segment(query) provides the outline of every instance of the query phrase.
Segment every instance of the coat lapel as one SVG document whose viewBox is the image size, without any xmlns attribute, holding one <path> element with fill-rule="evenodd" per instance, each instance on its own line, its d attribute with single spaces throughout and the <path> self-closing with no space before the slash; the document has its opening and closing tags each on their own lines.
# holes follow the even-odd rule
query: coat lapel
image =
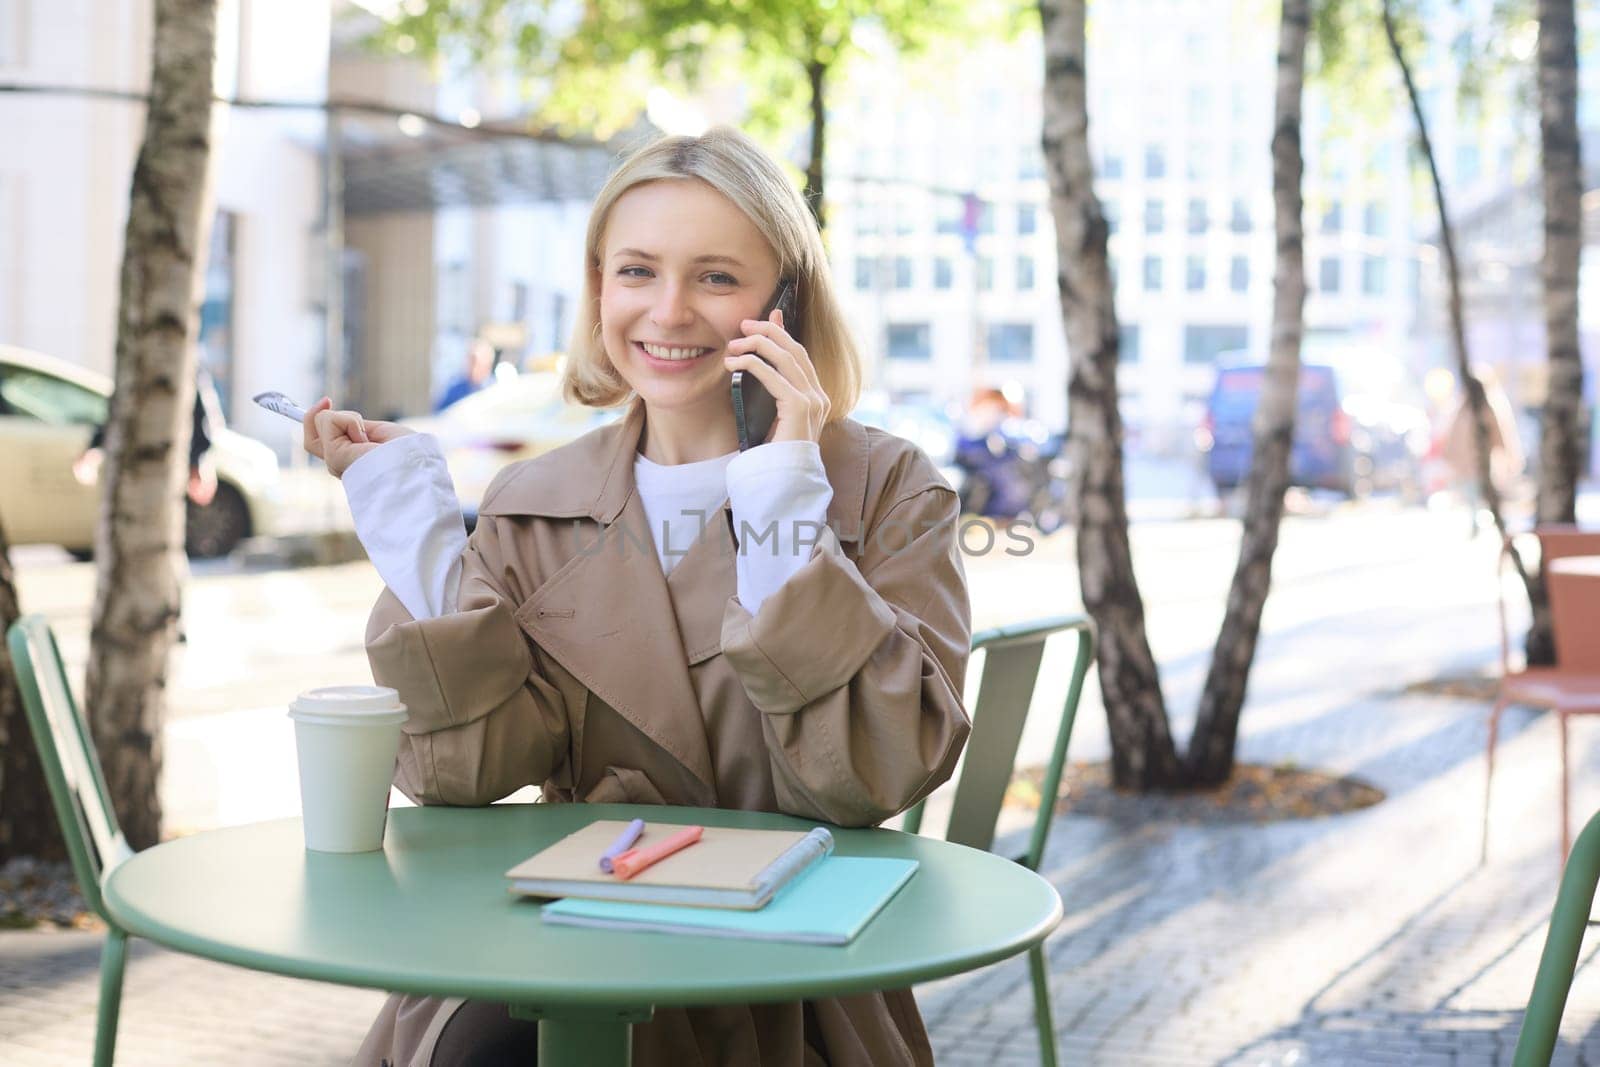
<svg viewBox="0 0 1600 1067">
<path fill-rule="evenodd" d="M 730 523 L 730 510 L 726 504 L 709 516 L 700 536 L 670 573 L 666 583 L 683 644 L 686 664 L 692 666 L 720 653 L 722 622 L 727 601 L 736 594 L 735 544 Z"/>
<path fill-rule="evenodd" d="M 560 662 L 576 679 L 714 790 L 715 785 L 704 722 L 689 675 L 675 611 L 641 504 L 633 490 L 631 463 L 643 422 L 636 410 L 617 430 L 593 516 L 597 525 L 582 523 L 572 531 L 579 552 L 538 588 L 517 613 L 518 621 L 543 650 Z M 592 468 L 579 474 L 594 478 Z"/>
</svg>

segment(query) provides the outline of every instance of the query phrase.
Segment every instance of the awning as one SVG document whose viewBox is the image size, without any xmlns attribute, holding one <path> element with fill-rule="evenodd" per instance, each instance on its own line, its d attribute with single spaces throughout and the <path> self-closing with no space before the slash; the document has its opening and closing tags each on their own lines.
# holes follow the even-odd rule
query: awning
<svg viewBox="0 0 1600 1067">
<path fill-rule="evenodd" d="M 631 129 L 607 142 L 566 138 L 550 133 L 528 133 L 498 129 L 472 129 L 428 122 L 417 137 L 397 134 L 395 120 L 340 110 L 345 215 L 368 216 L 392 212 L 425 212 L 448 206 L 486 207 L 554 201 L 592 199 L 627 150 L 654 131 L 649 127 Z"/>
</svg>

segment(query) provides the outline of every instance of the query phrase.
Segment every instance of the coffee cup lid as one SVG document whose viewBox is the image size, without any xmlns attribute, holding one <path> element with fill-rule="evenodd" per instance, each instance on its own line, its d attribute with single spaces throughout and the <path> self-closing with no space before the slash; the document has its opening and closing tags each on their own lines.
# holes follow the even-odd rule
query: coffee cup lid
<svg viewBox="0 0 1600 1067">
<path fill-rule="evenodd" d="M 308 721 L 370 723 L 403 722 L 407 717 L 407 708 L 399 702 L 397 690 L 389 687 L 360 685 L 318 687 L 300 694 L 290 706 L 289 713 L 291 718 Z"/>
</svg>

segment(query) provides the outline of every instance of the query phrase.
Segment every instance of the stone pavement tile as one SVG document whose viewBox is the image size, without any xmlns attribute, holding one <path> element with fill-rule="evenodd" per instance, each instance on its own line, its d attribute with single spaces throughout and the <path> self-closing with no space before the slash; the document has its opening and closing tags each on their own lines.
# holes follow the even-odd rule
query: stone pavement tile
<svg viewBox="0 0 1600 1067">
<path fill-rule="evenodd" d="M 1186 825 L 1066 816 L 1054 829 L 1043 872 L 1062 892 L 1067 917 L 1045 945 L 1062 1060 L 1074 1064 L 1248 1067 L 1399 1063 L 1506 1064 L 1510 1059 L 1556 886 L 1555 728 L 1549 717 L 1518 711 L 1507 716 L 1493 808 L 1490 863 L 1478 865 L 1485 718 L 1482 705 L 1425 697 L 1281 701 L 1248 709 L 1242 748 L 1256 761 L 1290 759 L 1359 774 L 1387 790 L 1388 800 L 1359 814 L 1265 825 Z M 138 942 L 129 967 L 118 1064 L 270 1064 L 332 1064 L 346 1061 L 381 1002 L 381 994 L 272 977 L 198 960 Z M 22 1067 L 85 1061 L 92 1037 L 99 941 L 93 933 L 0 933 L 0 1063 Z M 917 988 L 940 1064 L 1031 1064 L 1038 1061 L 1027 967 L 1015 960 Z M 1556 1063 L 1600 1064 L 1600 934 L 1591 934 L 1564 1018 Z M 1574 810 L 1600 808 L 1600 757 L 1595 731 L 1574 730 Z"/>
<path fill-rule="evenodd" d="M 382 993 L 289 979 L 202 960 L 135 940 L 126 971 L 117 1046 L 118 1067 L 222 1064 L 256 1067 L 346 1065 L 382 1001 Z M 101 934 L 27 931 L 0 933 L 0 960 L 8 977 L 22 977 L 21 986 L 0 988 L 0 1061 L 11 1067 L 48 1067 L 87 1062 L 93 1047 Z"/>
<path fill-rule="evenodd" d="M 1321 710 L 1278 731 L 1270 726 L 1250 736 L 1255 758 L 1276 759 L 1307 751 L 1319 752 L 1318 764 L 1358 772 L 1387 790 L 1390 799 L 1368 811 L 1335 818 L 1258 826 L 1118 825 L 1114 820 L 1065 817 L 1053 832 L 1045 872 L 1062 892 L 1068 917 L 1047 943 L 1056 1020 L 1067 1062 L 1162 1062 L 1174 1064 L 1508 1062 L 1554 896 L 1555 797 L 1550 774 L 1555 738 L 1548 717 L 1513 711 L 1497 778 L 1492 862 L 1480 869 L 1476 853 L 1482 782 L 1483 708 L 1463 702 L 1421 697 L 1358 702 Z M 993 1036 L 1003 1018 L 991 1009 L 976 1026 L 980 1005 L 993 1005 L 1002 986 L 986 975 L 934 984 L 920 989 L 936 1051 L 982 1052 L 978 1040 L 992 1040 L 996 1055 L 1024 1045 Z M 1600 1064 L 1591 1034 L 1600 1022 L 1600 983 L 1585 966 L 1577 978 L 1562 1031 L 1563 1057 Z M 1580 758 L 1574 810 L 1593 810 L 1600 798 L 1595 751 Z M 1032 1029 L 1025 979 L 1007 992 L 1023 1002 L 1010 1016 L 1020 1030 Z"/>
</svg>

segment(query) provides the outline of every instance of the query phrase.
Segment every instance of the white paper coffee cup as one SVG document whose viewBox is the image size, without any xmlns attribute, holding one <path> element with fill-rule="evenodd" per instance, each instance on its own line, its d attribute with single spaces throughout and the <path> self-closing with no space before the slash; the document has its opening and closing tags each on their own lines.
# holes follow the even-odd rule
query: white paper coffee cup
<svg viewBox="0 0 1600 1067">
<path fill-rule="evenodd" d="M 382 849 L 390 786 L 406 711 L 393 688 L 374 686 L 332 686 L 303 692 L 290 706 L 289 715 L 294 719 L 306 849 L 322 852 L 361 852 Z"/>
</svg>

